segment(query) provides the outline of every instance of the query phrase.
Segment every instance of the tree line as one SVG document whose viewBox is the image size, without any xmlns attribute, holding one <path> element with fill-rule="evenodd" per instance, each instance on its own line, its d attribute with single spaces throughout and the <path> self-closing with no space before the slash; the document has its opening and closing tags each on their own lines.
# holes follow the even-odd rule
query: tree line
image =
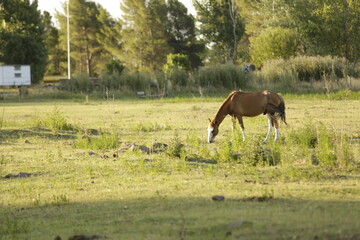
<svg viewBox="0 0 360 240">
<path fill-rule="evenodd" d="M 205 65 L 210 66 L 214 64 L 230 62 L 237 64 L 252 63 L 259 67 L 271 59 L 288 59 L 294 56 L 305 56 L 326 55 L 342 57 L 353 63 L 357 63 L 360 55 L 360 1 L 354 0 L 192 0 L 196 11 L 195 17 L 188 13 L 188 9 L 178 0 L 123 0 L 120 5 L 122 16 L 118 19 L 113 18 L 106 9 L 99 4 L 86 0 L 69 0 L 71 55 L 71 68 L 73 73 L 82 73 L 92 77 L 97 77 L 103 72 L 121 71 L 125 69 L 134 72 L 144 72 L 150 74 L 161 72 L 167 72 L 173 68 L 181 68 L 190 71 Z M 32 68 L 32 79 L 35 83 L 41 81 L 44 75 L 67 75 L 67 9 L 64 1 L 63 9 L 52 16 L 47 12 L 40 13 L 37 0 L 0 0 L 0 64 L 30 64 Z"/>
</svg>

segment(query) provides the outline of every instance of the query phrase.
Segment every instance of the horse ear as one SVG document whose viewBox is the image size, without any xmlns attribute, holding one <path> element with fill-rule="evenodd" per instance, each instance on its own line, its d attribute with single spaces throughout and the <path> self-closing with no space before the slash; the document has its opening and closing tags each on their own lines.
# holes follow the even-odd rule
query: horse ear
<svg viewBox="0 0 360 240">
<path fill-rule="evenodd" d="M 208 119 L 211 124 L 211 119 L 209 117 Z"/>
</svg>

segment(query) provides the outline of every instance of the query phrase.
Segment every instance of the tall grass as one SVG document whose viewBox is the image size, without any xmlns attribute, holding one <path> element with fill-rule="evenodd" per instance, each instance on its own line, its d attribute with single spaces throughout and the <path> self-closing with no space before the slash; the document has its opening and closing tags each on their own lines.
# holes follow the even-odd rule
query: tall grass
<svg viewBox="0 0 360 240">
<path fill-rule="evenodd" d="M 202 67 L 195 71 L 193 76 L 195 84 L 202 87 L 213 87 L 217 88 L 220 87 L 228 89 L 235 89 L 246 88 L 248 81 L 248 75 L 244 71 L 242 67 L 235 65 L 231 63 L 226 64 L 218 65 L 207 67 Z"/>
<path fill-rule="evenodd" d="M 56 133 L 60 130 L 68 130 L 72 131 L 73 130 L 77 130 L 76 126 L 70 123 L 61 111 L 57 106 L 54 106 L 53 110 L 49 113 L 43 118 L 41 118 L 36 115 L 35 115 L 33 120 L 35 125 L 38 127 L 42 127 L 49 128 L 52 132 Z"/>
<path fill-rule="evenodd" d="M 74 147 L 77 148 L 86 149 L 99 150 L 114 149 L 118 147 L 119 145 L 120 139 L 120 135 L 117 131 L 113 131 L 110 133 L 103 132 L 98 136 L 91 136 L 80 134 L 79 133 L 76 142 L 75 140 Z"/>
<path fill-rule="evenodd" d="M 341 131 L 336 131 L 327 127 L 321 122 L 314 122 L 313 120 L 309 120 L 301 127 L 291 131 L 288 137 L 289 144 L 293 145 L 293 149 L 304 152 L 309 161 L 313 164 L 328 167 L 336 167 L 345 168 L 350 167 L 353 162 L 353 158 L 354 154 L 353 150 L 350 146 L 351 137 Z"/>
<path fill-rule="evenodd" d="M 359 72 L 355 69 L 354 65 L 350 64 L 345 58 L 325 56 L 326 57 L 316 56 L 299 56 L 297 57 L 293 57 L 288 60 L 283 59 L 271 60 L 266 62 L 259 73 L 259 77 L 264 79 L 265 81 L 275 83 L 279 81 L 284 77 L 288 77 L 295 79 L 298 81 L 306 81 L 306 82 L 323 80 L 324 76 L 333 76 L 333 79 L 336 80 L 343 78 L 347 76 L 354 77 L 359 77 Z"/>
</svg>

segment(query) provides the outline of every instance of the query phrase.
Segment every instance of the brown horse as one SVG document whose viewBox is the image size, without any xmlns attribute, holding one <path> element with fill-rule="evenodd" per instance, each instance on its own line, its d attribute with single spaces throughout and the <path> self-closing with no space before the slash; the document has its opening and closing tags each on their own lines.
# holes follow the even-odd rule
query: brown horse
<svg viewBox="0 0 360 240">
<path fill-rule="evenodd" d="M 286 124 L 285 113 L 285 104 L 283 98 L 280 94 L 274 93 L 265 89 L 264 91 L 246 93 L 248 92 L 235 91 L 229 94 L 219 109 L 213 120 L 209 119 L 210 123 L 208 127 L 208 143 L 212 143 L 219 131 L 219 126 L 226 116 L 229 115 L 233 117 L 233 128 L 235 123 L 235 119 L 237 119 L 242 129 L 243 136 L 243 140 L 245 140 L 246 135 L 242 117 L 254 117 L 263 114 L 268 114 L 268 133 L 263 143 L 267 142 L 271 134 L 272 129 L 274 126 L 276 131 L 275 136 L 275 142 L 280 138 L 279 125 L 277 119 L 280 117 L 282 121 Z"/>
</svg>

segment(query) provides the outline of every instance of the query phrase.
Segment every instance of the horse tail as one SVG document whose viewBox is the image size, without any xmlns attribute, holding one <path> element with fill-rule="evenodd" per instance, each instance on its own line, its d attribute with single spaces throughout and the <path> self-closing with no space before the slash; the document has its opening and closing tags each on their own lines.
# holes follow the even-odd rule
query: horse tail
<svg viewBox="0 0 360 240">
<path fill-rule="evenodd" d="M 284 101 L 282 101 L 278 107 L 279 111 L 278 112 L 281 120 L 286 124 L 287 124 L 286 120 L 285 105 Z"/>
<path fill-rule="evenodd" d="M 286 119 L 285 107 L 285 103 L 283 98 L 281 94 L 278 94 L 279 97 L 281 101 L 278 107 L 279 111 L 278 110 L 281 120 L 286 124 L 287 124 Z"/>
<path fill-rule="evenodd" d="M 266 110 L 264 114 L 267 113 L 277 114 L 276 115 L 277 117 L 281 117 L 279 118 L 286 124 L 287 124 L 286 119 L 285 107 L 285 103 L 283 98 L 280 94 L 276 94 L 279 96 L 280 100 L 280 104 L 276 106 L 276 105 L 272 103 L 268 103 L 266 107 Z"/>
</svg>

